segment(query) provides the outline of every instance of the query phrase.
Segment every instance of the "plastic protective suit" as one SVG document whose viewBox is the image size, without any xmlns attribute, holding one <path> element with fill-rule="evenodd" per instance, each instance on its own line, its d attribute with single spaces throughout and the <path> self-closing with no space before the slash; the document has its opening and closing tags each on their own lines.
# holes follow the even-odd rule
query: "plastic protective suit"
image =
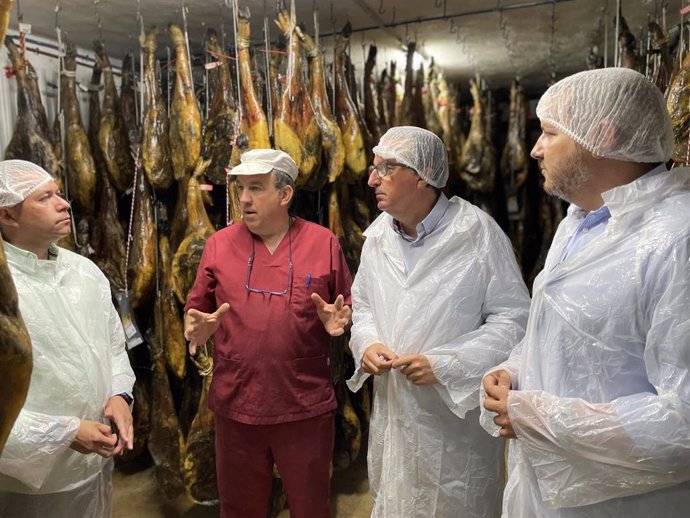
<svg viewBox="0 0 690 518">
<path fill-rule="evenodd" d="M 683 168 L 666 172 L 662 166 L 635 181 L 602 194 L 611 215 L 603 234 L 559 264 L 562 250 L 580 222 L 574 205 L 558 228 L 543 270 L 535 281 L 529 322 L 524 340 L 502 367 L 511 373 L 512 389 L 508 398 L 508 412 L 518 439 L 510 442 L 510 477 L 505 491 L 504 518 L 687 518 L 690 507 L 690 285 L 690 170 Z M 487 430 L 497 431 L 491 420 L 495 414 L 484 412 L 481 419 Z"/>
<path fill-rule="evenodd" d="M 93 263 L 67 250 L 51 246 L 51 253 L 58 256 L 52 260 L 40 260 L 32 253 L 5 243 L 5 251 L 19 297 L 20 310 L 32 340 L 34 365 L 26 403 L 13 427 L 0 460 L 0 492 L 40 494 L 43 501 L 51 494 L 55 495 L 55 502 L 72 502 L 68 515 L 93 517 L 110 516 L 110 509 L 75 508 L 74 501 L 83 502 L 86 507 L 94 505 L 85 491 L 102 491 L 104 484 L 109 485 L 112 461 L 95 454 L 84 455 L 69 448 L 76 436 L 81 418 L 105 422 L 104 409 L 111 396 L 124 392 L 131 392 L 135 379 L 124 347 L 125 339 L 120 319 L 113 306 L 108 281 Z M 108 476 L 102 483 L 94 484 L 102 472 Z M 53 506 L 55 517 L 66 511 Z M 21 516 L 34 516 L 27 508 Z M 66 492 L 73 492 L 73 498 L 64 499 Z M 99 501 L 105 501 L 99 495 L 92 495 Z"/>
<path fill-rule="evenodd" d="M 403 257 L 390 215 L 384 213 L 367 229 L 361 262 L 353 287 L 353 324 L 350 345 L 358 368 L 348 383 L 351 390 L 357 391 L 369 375 L 359 366 L 366 348 L 379 341 L 399 355 L 422 354 L 428 357 L 439 384 L 422 386 L 414 385 L 397 369 L 375 377 L 368 457 L 370 484 L 375 501 L 372 517 L 385 518 L 496 517 L 499 511 L 502 484 L 503 442 L 489 437 L 479 426 L 478 394 L 481 376 L 496 358 L 507 358 L 511 348 L 522 338 L 530 299 L 520 275 L 510 243 L 492 219 L 476 207 L 458 198 L 453 198 L 449 203 L 460 205 L 459 212 L 435 245 L 424 253 L 412 271 L 406 276 Z"/>
</svg>

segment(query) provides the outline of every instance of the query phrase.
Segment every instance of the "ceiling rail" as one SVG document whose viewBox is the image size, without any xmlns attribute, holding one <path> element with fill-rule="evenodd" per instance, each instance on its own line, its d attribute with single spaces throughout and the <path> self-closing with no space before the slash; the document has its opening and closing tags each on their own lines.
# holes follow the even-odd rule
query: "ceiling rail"
<svg viewBox="0 0 690 518">
<path fill-rule="evenodd" d="M 479 9 L 453 14 L 448 14 L 426 17 L 419 17 L 412 19 L 382 23 L 365 27 L 352 29 L 352 33 L 363 32 L 381 29 L 388 29 L 411 24 L 422 23 L 445 20 L 492 13 L 512 11 L 549 5 L 571 2 L 575 0 L 535 0 L 527 2 L 505 6 L 496 6 Z M 322 37 L 332 37 L 340 34 L 340 32 L 321 34 Z M 358 5 L 363 2 L 355 0 Z M 382 21 L 377 15 L 378 21 Z"/>
</svg>

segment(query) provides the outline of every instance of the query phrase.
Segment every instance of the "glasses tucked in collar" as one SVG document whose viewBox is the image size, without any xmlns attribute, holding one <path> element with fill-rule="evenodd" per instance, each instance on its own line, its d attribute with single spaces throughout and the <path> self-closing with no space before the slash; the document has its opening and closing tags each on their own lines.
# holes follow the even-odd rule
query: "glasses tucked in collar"
<svg viewBox="0 0 690 518">
<path fill-rule="evenodd" d="M 375 171 L 376 171 L 378 177 L 381 178 L 392 175 L 397 167 L 402 167 L 412 169 L 404 164 L 383 161 L 377 164 L 369 166 L 368 171 L 369 175 Z"/>
<path fill-rule="evenodd" d="M 255 239 L 252 235 L 252 250 L 247 262 L 247 268 L 245 278 L 245 288 L 248 293 L 256 293 L 275 296 L 284 296 L 288 294 L 290 289 L 293 273 L 293 263 L 291 245 L 290 222 L 288 225 L 288 254 L 288 265 L 287 284 L 284 290 L 280 291 L 276 291 L 251 287 L 250 282 L 251 274 L 255 257 Z"/>
</svg>

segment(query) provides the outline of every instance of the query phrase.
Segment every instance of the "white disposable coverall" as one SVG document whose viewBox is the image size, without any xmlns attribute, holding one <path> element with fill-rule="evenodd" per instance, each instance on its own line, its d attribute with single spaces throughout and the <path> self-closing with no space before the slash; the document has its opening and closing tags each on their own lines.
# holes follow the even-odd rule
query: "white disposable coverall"
<svg viewBox="0 0 690 518">
<path fill-rule="evenodd" d="M 460 210 L 437 243 L 424 253 L 412 271 L 406 276 L 401 249 L 389 214 L 381 214 L 367 230 L 360 266 L 352 289 L 353 323 L 350 344 L 357 368 L 348 385 L 352 391 L 358 391 L 368 375 L 361 369 L 360 362 L 366 348 L 379 341 L 399 355 L 422 354 L 428 357 L 439 384 L 427 386 L 413 385 L 398 369 L 375 377 L 368 455 L 369 482 L 375 501 L 372 517 L 385 518 L 420 518 L 495 517 L 499 514 L 502 483 L 503 443 L 486 435 L 478 423 L 479 386 L 481 377 L 494 360 L 507 357 L 511 349 L 523 336 L 530 299 L 520 275 L 510 243 L 492 219 L 473 205 L 455 197 L 449 202 L 460 206 Z"/>
<path fill-rule="evenodd" d="M 96 454 L 85 455 L 68 448 L 78 432 L 80 418 L 105 422 L 104 409 L 110 397 L 123 392 L 131 393 L 135 378 L 124 347 L 125 339 L 121 321 L 112 303 L 109 283 L 99 269 L 90 261 L 65 249 L 51 247 L 51 251 L 58 254 L 55 260 L 39 260 L 36 255 L 5 242 L 5 252 L 18 294 L 20 311 L 31 338 L 33 350 L 33 370 L 26 402 L 13 427 L 0 460 L 0 492 L 54 494 L 56 502 L 79 501 L 92 506 L 85 491 L 101 491 L 103 483 L 95 484 L 102 472 L 108 475 L 104 483 L 110 484 L 111 462 Z M 71 516 L 109 516 L 110 509 L 97 510 L 71 507 Z M 62 509 L 53 507 L 51 516 L 61 516 Z M 31 509 L 26 509 L 22 516 L 31 518 Z M 73 492 L 73 498 L 65 499 L 65 492 Z M 44 506 L 48 497 L 41 496 Z"/>
<path fill-rule="evenodd" d="M 686 518 L 690 512 L 690 258 L 690 169 L 656 170 L 631 183 L 602 194 L 611 215 L 604 233 L 559 264 L 561 252 L 580 221 L 572 205 L 554 237 L 543 272 L 535 280 L 531 310 L 525 338 L 502 367 L 510 371 L 513 389 L 508 398 L 508 412 L 518 438 L 510 442 L 509 481 L 505 491 L 504 518 Z M 496 434 L 492 412 L 482 413 L 482 424 Z"/>
</svg>

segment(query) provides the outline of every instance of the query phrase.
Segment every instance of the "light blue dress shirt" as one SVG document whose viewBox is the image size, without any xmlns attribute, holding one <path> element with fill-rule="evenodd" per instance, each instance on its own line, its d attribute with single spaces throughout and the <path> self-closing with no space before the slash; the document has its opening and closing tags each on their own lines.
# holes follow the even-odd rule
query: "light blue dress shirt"
<svg viewBox="0 0 690 518">
<path fill-rule="evenodd" d="M 459 210 L 458 204 L 450 204 L 446 196 L 442 192 L 432 210 L 429 213 L 416 227 L 417 237 L 413 238 L 405 233 L 397 220 L 392 219 L 392 224 L 395 231 L 400 237 L 398 241 L 403 255 L 407 275 L 411 273 L 424 252 L 437 243 L 445 228 L 452 222 Z"/>
</svg>

